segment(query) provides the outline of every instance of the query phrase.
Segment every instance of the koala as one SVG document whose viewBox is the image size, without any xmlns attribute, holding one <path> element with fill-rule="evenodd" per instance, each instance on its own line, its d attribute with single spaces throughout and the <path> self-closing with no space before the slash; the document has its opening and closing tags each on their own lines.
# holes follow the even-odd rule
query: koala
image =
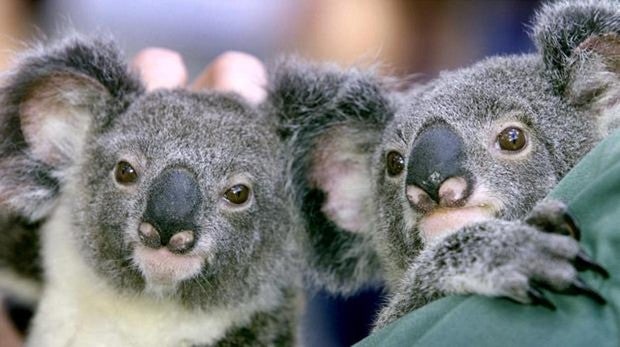
<svg viewBox="0 0 620 347">
<path fill-rule="evenodd" d="M 286 187 L 284 149 L 275 118 L 231 94 L 166 90 L 147 93 L 139 80 L 128 68 L 114 44 L 110 40 L 73 37 L 54 45 L 43 46 L 26 54 L 4 84 L 0 104 L 0 204 L 3 208 L 0 263 L 4 287 L 30 288 L 27 298 L 40 301 L 26 343 L 31 346 L 287 346 L 295 344 L 300 280 L 297 216 Z M 26 245 L 27 254 L 17 254 L 19 245 Z"/>
<path fill-rule="evenodd" d="M 344 71 L 318 66 L 312 72 L 293 67 L 280 75 L 282 93 L 272 96 L 279 104 L 294 154 L 287 165 L 297 178 L 292 183 L 314 246 L 313 254 L 318 284 L 344 294 L 375 278 L 384 279 L 390 297 L 376 320 L 376 329 L 431 301 L 450 294 L 477 294 L 506 297 L 518 302 L 554 307 L 539 289 L 543 287 L 566 294 L 583 294 L 603 304 L 605 300 L 578 276 L 579 271 L 592 270 L 606 277 L 608 273 L 582 250 L 576 240 L 579 230 L 563 203 L 543 200 L 549 191 L 590 149 L 620 124 L 619 94 L 620 7 L 618 1 L 562 1 L 544 6 L 534 19 L 533 36 L 538 49 L 536 53 L 488 58 L 468 68 L 442 73 L 434 80 L 405 92 L 394 91 L 372 72 Z"/>
<path fill-rule="evenodd" d="M 267 103 L 280 120 L 281 134 L 287 143 L 287 175 L 295 203 L 300 211 L 305 235 L 304 270 L 305 284 L 311 288 L 322 289 L 337 295 L 350 295 L 365 287 L 382 285 L 384 280 L 381 260 L 377 252 L 373 238 L 374 214 L 372 203 L 372 193 L 367 185 L 371 176 L 370 165 L 373 148 L 380 144 L 379 132 L 396 112 L 396 94 L 391 90 L 399 82 L 395 79 L 380 77 L 371 70 L 355 69 L 344 69 L 331 63 L 312 63 L 298 58 L 279 61 L 271 72 Z"/>
</svg>

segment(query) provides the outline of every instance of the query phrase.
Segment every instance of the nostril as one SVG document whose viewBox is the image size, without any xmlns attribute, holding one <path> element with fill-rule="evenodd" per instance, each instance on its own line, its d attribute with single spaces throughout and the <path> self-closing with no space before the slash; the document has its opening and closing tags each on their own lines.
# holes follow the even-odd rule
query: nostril
<svg viewBox="0 0 620 347">
<path fill-rule="evenodd" d="M 202 195 L 199 184 L 193 173 L 183 168 L 177 168 L 173 167 L 165 170 L 157 177 L 154 180 L 149 190 L 143 221 L 151 224 L 156 228 L 160 235 L 160 242 L 164 245 L 169 243 L 171 237 L 179 231 L 188 230 L 194 230 L 195 226 L 194 222 L 200 210 L 200 206 L 202 202 Z"/>
<path fill-rule="evenodd" d="M 170 239 L 167 246 L 170 251 L 177 253 L 181 253 L 188 250 L 193 246 L 194 242 L 194 235 L 193 231 L 189 230 L 184 230 L 173 235 Z"/>
<path fill-rule="evenodd" d="M 445 180 L 441 185 L 438 192 L 440 205 L 446 207 L 455 207 L 461 203 L 468 196 L 469 192 L 469 188 L 467 180 L 464 177 L 459 176 L 455 177 L 451 177 Z"/>
<path fill-rule="evenodd" d="M 153 225 L 149 223 L 144 222 L 139 225 L 138 232 L 141 241 L 144 245 L 148 247 L 157 249 L 157 248 L 161 247 L 161 240 L 160 235 Z"/>
<path fill-rule="evenodd" d="M 435 201 L 422 189 L 413 185 L 411 185 L 406 187 L 406 194 L 409 201 L 414 207 L 424 212 L 427 212 L 433 209 L 437 205 Z"/>
</svg>

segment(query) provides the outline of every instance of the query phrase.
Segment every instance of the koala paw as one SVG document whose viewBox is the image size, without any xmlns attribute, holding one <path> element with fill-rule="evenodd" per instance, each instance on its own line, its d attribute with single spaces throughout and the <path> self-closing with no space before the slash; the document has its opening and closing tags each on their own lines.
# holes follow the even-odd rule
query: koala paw
<svg viewBox="0 0 620 347">
<path fill-rule="evenodd" d="M 433 253 L 435 269 L 427 269 L 448 275 L 439 280 L 442 284 L 444 293 L 460 294 L 471 293 L 493 296 L 504 296 L 521 303 L 541 305 L 551 309 L 555 308 L 554 304 L 546 298 L 541 289 L 546 289 L 565 294 L 588 296 L 599 303 L 604 304 L 606 299 L 588 286 L 579 276 L 579 272 L 587 270 L 593 271 L 607 278 L 609 274 L 604 268 L 592 260 L 578 244 L 579 230 L 564 204 L 553 201 L 539 204 L 523 222 L 515 221 L 492 221 L 469 227 L 448 237 Z"/>
<path fill-rule="evenodd" d="M 555 234 L 572 237 L 576 240 L 580 240 L 580 230 L 570 214 L 566 205 L 560 201 L 550 200 L 538 204 L 526 218 L 524 222 L 546 233 Z M 544 281 L 532 280 L 528 291 L 528 295 L 532 303 L 541 305 L 555 310 L 553 303 L 545 297 L 538 287 L 554 290 L 564 294 L 581 295 L 586 295 L 602 305 L 607 301 L 598 293 L 590 288 L 582 279 L 575 275 L 572 279 L 567 287 L 560 289 L 562 285 L 556 284 L 556 286 L 550 285 Z M 590 270 L 598 273 L 605 278 L 609 278 L 609 273 L 603 267 L 592 260 L 583 249 L 580 249 L 575 256 L 567 258 L 578 272 L 583 271 Z"/>
</svg>

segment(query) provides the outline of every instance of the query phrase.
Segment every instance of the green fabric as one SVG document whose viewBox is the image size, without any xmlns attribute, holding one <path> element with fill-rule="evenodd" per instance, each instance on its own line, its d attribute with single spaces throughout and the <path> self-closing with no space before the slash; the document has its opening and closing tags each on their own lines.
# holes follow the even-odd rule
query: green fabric
<svg viewBox="0 0 620 347">
<path fill-rule="evenodd" d="M 592 151 L 565 177 L 550 195 L 567 203 L 581 231 L 581 242 L 584 249 L 610 272 L 611 277 L 606 280 L 590 272 L 583 272 L 581 276 L 589 285 L 607 299 L 607 305 L 600 305 L 587 297 L 562 295 L 546 292 L 547 296 L 556 304 L 558 310 L 552 311 L 539 306 L 520 305 L 505 299 L 495 299 L 478 296 L 454 296 L 441 299 L 411 313 L 358 343 L 357 347 L 380 346 L 559 346 L 620 347 L 620 132 L 616 132 Z"/>
</svg>

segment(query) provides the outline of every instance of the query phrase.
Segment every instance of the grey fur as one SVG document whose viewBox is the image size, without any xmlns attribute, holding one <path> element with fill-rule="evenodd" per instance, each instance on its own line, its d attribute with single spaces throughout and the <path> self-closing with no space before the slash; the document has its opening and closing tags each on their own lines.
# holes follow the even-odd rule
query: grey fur
<svg viewBox="0 0 620 347">
<path fill-rule="evenodd" d="M 383 233 L 384 257 L 392 260 L 392 298 L 377 320 L 377 327 L 381 327 L 411 310 L 439 297 L 449 294 L 476 293 L 509 297 L 521 302 L 534 302 L 528 291 L 532 280 L 560 291 L 567 290 L 578 278 L 572 263 L 579 251 L 577 243 L 568 237 L 545 233 L 521 221 L 581 157 L 614 128 L 620 115 L 613 108 L 618 99 L 600 106 L 600 100 L 614 99 L 620 88 L 617 78 L 619 71 L 606 61 L 618 58 L 580 46 L 587 40 L 620 34 L 620 4 L 616 1 L 562 1 L 544 6 L 535 18 L 533 31 L 541 52 L 527 55 L 489 58 L 468 68 L 445 73 L 413 95 L 384 133 L 383 143 L 395 143 L 403 132 L 405 139 L 414 139 L 420 129 L 438 118 L 446 122 L 466 141 L 468 168 L 478 183 L 487 184 L 491 194 L 502 202 L 503 208 L 497 212 L 495 220 L 467 226 L 415 254 L 407 254 L 411 247 L 408 241 L 411 231 L 395 226 L 404 215 L 386 219 Z M 511 158 L 493 154 L 488 147 L 495 135 L 492 124 L 506 120 L 518 121 L 526 125 L 532 150 L 525 158 Z M 382 198 L 379 204 L 380 215 L 386 216 L 397 207 Z M 555 211 L 546 206 L 555 202 L 542 202 L 533 213 L 538 215 Z M 378 184 L 384 193 L 396 183 L 380 178 Z M 584 68 L 597 74 L 582 82 Z M 615 81 L 610 82 L 610 75 L 615 75 Z M 552 221 L 556 215 L 547 215 Z"/>
<path fill-rule="evenodd" d="M 282 133 L 289 142 L 288 165 L 289 184 L 293 191 L 295 200 L 302 212 L 307 233 L 305 261 L 307 265 L 306 282 L 315 288 L 323 288 L 338 294 L 350 294 L 365 286 L 376 285 L 382 281 L 381 266 L 369 233 L 372 228 L 372 211 L 359 217 L 366 223 L 365 229 L 351 232 L 340 227 L 320 210 L 326 197 L 325 190 L 310 177 L 313 165 L 313 157 L 322 143 L 331 143 L 332 139 L 353 139 L 355 150 L 350 156 L 363 158 L 364 162 L 356 162 L 350 158 L 343 158 L 344 162 L 352 161 L 353 166 L 368 175 L 365 171 L 369 166 L 368 161 L 373 149 L 377 145 L 381 131 L 394 112 L 392 97 L 387 90 L 392 81 L 381 79 L 372 72 L 356 69 L 344 70 L 332 64 L 313 64 L 294 57 L 276 63 L 270 75 L 269 98 L 266 103 L 282 120 Z"/>
<path fill-rule="evenodd" d="M 152 300 L 154 305 L 171 303 L 181 310 L 204 316 L 212 312 L 236 312 L 230 327 L 214 341 L 191 337 L 173 344 L 274 346 L 295 344 L 295 337 L 299 281 L 297 216 L 287 192 L 284 174 L 284 145 L 277 133 L 277 122 L 247 105 L 238 96 L 213 93 L 194 93 L 183 90 L 145 92 L 137 78 L 127 68 L 113 43 L 83 38 L 71 38 L 53 46 L 47 46 L 24 57 L 2 92 L 0 120 L 0 205 L 16 220 L 29 222 L 2 222 L 3 232 L 10 234 L 20 228 L 36 239 L 38 230 L 48 233 L 48 225 L 64 223 L 61 211 L 67 211 L 69 218 L 66 238 L 76 249 L 79 258 L 102 283 L 112 288 L 118 297 Z M 194 175 L 202 195 L 201 209 L 197 218 L 196 245 L 189 255 L 204 258 L 204 264 L 196 275 L 153 293 L 132 252 L 139 242 L 137 231 L 144 212 L 150 184 L 162 171 L 171 167 L 182 167 Z M 45 132 L 47 124 L 37 127 L 58 106 L 70 119 L 74 131 L 50 142 L 51 146 L 37 149 L 36 138 L 27 135 L 29 131 L 44 139 L 56 136 Z M 57 305 L 46 300 L 48 284 L 63 276 L 51 255 L 54 241 L 43 235 L 46 280 L 41 308 Z M 222 195 L 229 186 L 239 183 L 240 175 L 253 192 L 249 201 L 243 208 L 230 207 Z M 130 187 L 119 187 L 112 173 L 119 160 L 128 160 L 140 175 L 137 183 Z M 48 318 L 40 311 L 35 320 L 33 343 L 44 341 L 53 344 L 54 331 L 45 331 Z M 32 258 L 10 265 L 14 269 L 26 269 Z M 44 229 L 21 227 L 29 223 L 41 223 Z M 125 343 L 144 335 L 137 329 Z M 33 271 L 25 276 L 36 281 L 38 272 Z M 81 322 L 62 322 L 68 327 Z M 2 254 L 2 267 L 8 254 Z M 57 343 L 81 343 L 77 340 Z"/>
<path fill-rule="evenodd" d="M 488 58 L 470 67 L 442 74 L 435 80 L 411 90 L 408 95 L 389 96 L 389 90 L 370 74 L 360 78 L 358 72 L 321 71 L 329 77 L 323 80 L 308 78 L 308 71 L 299 70 L 291 72 L 295 78 L 285 76 L 286 86 L 275 98 L 293 105 L 279 108 L 288 111 L 284 116 L 295 121 L 290 142 L 297 148 L 290 165 L 298 180 L 292 182 L 298 193 L 298 203 L 304 204 L 306 222 L 310 229 L 340 237 L 368 236 L 377 249 L 380 266 L 366 269 L 371 272 L 384 271 L 391 298 L 377 320 L 377 328 L 430 301 L 449 294 L 476 293 L 495 296 L 506 296 L 523 303 L 534 302 L 529 282 L 535 280 L 562 292 L 578 281 L 572 262 L 580 251 L 576 240 L 540 229 L 542 215 L 548 218 L 542 225 L 564 220 L 565 207 L 554 202 L 540 202 L 558 181 L 597 143 L 618 126 L 619 75 L 618 50 L 620 46 L 620 8 L 618 0 L 561 1 L 544 6 L 534 21 L 533 32 L 539 48 L 537 53 Z M 421 224 L 425 211 L 410 204 L 405 193 L 406 172 L 391 178 L 386 171 L 386 156 L 395 150 L 407 158 L 416 139 L 424 129 L 440 122 L 461 138 L 464 147 L 465 169 L 474 179 L 475 185 L 487 187 L 485 195 L 495 208 L 492 219 L 463 226 L 447 236 L 431 241 L 422 237 Z M 365 208 L 356 216 L 366 227 L 345 229 L 337 220 L 349 221 L 336 213 L 330 218 L 325 207 L 328 198 L 341 196 L 333 187 L 355 185 L 369 191 L 359 195 Z M 506 122 L 516 123 L 527 132 L 529 147 L 519 154 L 506 154 L 495 147 L 498 133 Z M 329 288 L 348 292 L 373 276 L 367 273 L 350 271 L 352 278 L 326 268 Z M 338 184 L 312 182 L 325 168 L 311 160 L 317 155 L 348 170 L 334 170 Z M 314 256 L 334 259 L 334 255 L 316 246 Z M 352 179 L 351 172 L 363 173 L 367 180 Z M 295 95 L 291 88 L 303 96 L 287 99 L 285 95 Z M 531 224 L 521 221 L 532 212 Z M 353 161 L 333 159 L 346 157 L 363 159 Z M 345 284 L 338 284 L 332 277 L 340 278 Z M 343 202 L 343 212 L 350 199 Z"/>
</svg>

